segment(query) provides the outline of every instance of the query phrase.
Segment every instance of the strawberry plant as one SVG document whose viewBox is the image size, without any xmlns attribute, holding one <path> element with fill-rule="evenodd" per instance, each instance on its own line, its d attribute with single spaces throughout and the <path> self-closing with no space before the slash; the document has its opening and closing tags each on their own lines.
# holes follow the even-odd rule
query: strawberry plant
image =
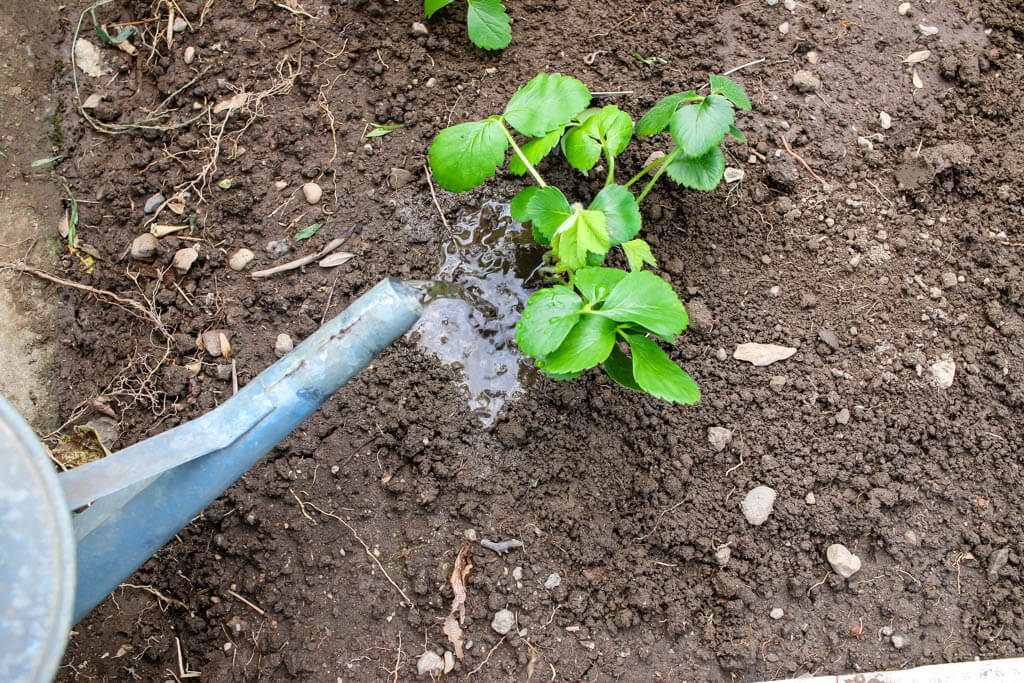
<svg viewBox="0 0 1024 683">
<path fill-rule="evenodd" d="M 478 47 L 489 50 L 499 50 L 507 47 L 511 39 L 511 23 L 505 8 L 500 0 L 467 0 L 467 30 L 470 40 Z M 453 2 L 453 0 L 424 0 L 424 15 L 429 19 L 439 10 Z"/>
<path fill-rule="evenodd" d="M 514 94 L 501 114 L 443 129 L 434 139 L 428 155 L 435 179 L 453 193 L 472 189 L 496 174 L 512 148 L 509 170 L 516 175 L 529 174 L 537 184 L 526 187 L 513 198 L 510 209 L 515 220 L 530 225 L 535 241 L 550 249 L 545 270 L 553 283 L 531 296 L 516 326 L 516 343 L 549 377 L 568 380 L 599 364 L 617 384 L 672 402 L 694 404 L 701 393 L 692 378 L 669 358 L 656 339 L 669 343 L 689 325 L 686 309 L 668 282 L 642 267 L 657 265 L 648 243 L 638 237 L 642 217 L 638 205 L 663 175 L 690 189 L 714 190 L 724 174 L 725 158 L 720 145 L 727 135 L 746 142 L 735 124 L 735 108 L 750 110 L 750 102 L 738 84 L 722 76 L 711 76 L 707 96 L 691 91 L 673 94 L 659 101 L 635 126 L 631 116 L 614 105 L 592 109 L 590 92 L 583 83 L 569 76 L 541 73 Z M 602 159 L 607 173 L 604 186 L 586 207 L 545 182 L 536 165 L 557 147 L 572 167 L 588 175 Z M 675 145 L 666 155 L 652 162 L 624 184 L 616 183 L 616 161 L 635 135 L 654 135 L 668 131 Z M 629 270 L 601 266 L 613 247 L 622 248 Z M 645 180 L 638 197 L 630 188 Z M 526 137 L 518 142 L 512 130 Z"/>
</svg>

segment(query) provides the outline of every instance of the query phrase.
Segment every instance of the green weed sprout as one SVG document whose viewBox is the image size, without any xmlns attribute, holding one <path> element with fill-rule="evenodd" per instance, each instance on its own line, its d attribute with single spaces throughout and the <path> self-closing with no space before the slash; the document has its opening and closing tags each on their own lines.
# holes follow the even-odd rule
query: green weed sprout
<svg viewBox="0 0 1024 683">
<path fill-rule="evenodd" d="M 467 30 L 470 40 L 479 47 L 488 50 L 499 50 L 507 47 L 511 39 L 511 22 L 503 4 L 498 0 L 467 0 Z M 424 15 L 429 19 L 440 9 L 450 4 L 453 0 L 424 0 Z"/>
</svg>

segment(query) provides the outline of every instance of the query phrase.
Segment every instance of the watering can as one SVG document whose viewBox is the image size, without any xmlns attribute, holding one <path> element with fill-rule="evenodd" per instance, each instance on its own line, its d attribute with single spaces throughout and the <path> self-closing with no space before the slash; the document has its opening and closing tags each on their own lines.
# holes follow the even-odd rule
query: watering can
<svg viewBox="0 0 1024 683">
<path fill-rule="evenodd" d="M 385 279 L 215 410 L 199 418 L 89 464 L 56 475 L 43 447 L 24 420 L 0 396 L 0 682 L 52 680 L 65 648 L 71 624 L 76 623 L 336 391 L 416 322 L 423 310 L 420 298 L 413 289 L 394 279 Z"/>
</svg>

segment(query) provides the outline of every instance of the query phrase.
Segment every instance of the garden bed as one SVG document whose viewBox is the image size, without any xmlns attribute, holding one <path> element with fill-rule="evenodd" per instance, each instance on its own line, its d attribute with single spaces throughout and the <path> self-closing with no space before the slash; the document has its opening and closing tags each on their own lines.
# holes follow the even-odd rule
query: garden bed
<svg viewBox="0 0 1024 683">
<path fill-rule="evenodd" d="M 524 182 L 508 174 L 465 196 L 443 192 L 425 173 L 427 148 L 440 128 L 500 111 L 515 89 L 540 72 L 571 74 L 637 119 L 660 99 L 734 68 L 754 107 L 737 119 L 750 144 L 726 143 L 727 162 L 745 177 L 705 194 L 662 182 L 643 203 L 644 233 L 665 276 L 688 305 L 692 322 L 671 354 L 702 387 L 700 404 L 680 407 L 627 391 L 595 371 L 567 383 L 533 376 L 485 422 L 472 412 L 461 374 L 406 337 L 387 350 L 95 610 L 76 626 L 59 677 L 163 680 L 196 670 L 205 679 L 407 680 L 416 676 L 417 655 L 454 649 L 442 628 L 454 600 L 450 579 L 463 548 L 472 567 L 466 578 L 465 658 L 451 675 L 489 680 L 755 680 L 1020 655 L 1024 374 L 1024 154 L 1020 132 L 1024 6 L 1015 0 L 915 3 L 906 17 L 890 2 L 679 2 L 509 2 L 513 43 L 500 53 L 478 50 L 466 38 L 464 3 L 454 3 L 426 22 L 416 1 L 176 2 L 189 25 L 168 40 L 169 3 L 117 0 L 96 10 L 101 23 L 140 22 L 133 56 L 111 46 L 100 48 L 102 77 L 63 71 L 62 174 L 78 201 L 80 253 L 63 259 L 64 278 L 141 301 L 163 326 L 63 287 L 58 361 L 62 416 L 82 422 L 109 412 L 117 449 L 199 416 L 232 395 L 232 363 L 242 385 L 274 361 L 278 334 L 301 340 L 381 278 L 428 279 L 438 276 L 452 227 L 513 198 Z M 351 260 L 330 270 L 314 265 L 260 279 L 250 276 L 344 237 Z M 763 368 L 731 357 L 747 341 L 794 347 L 796 354 Z M 556 154 L 540 166 L 547 177 L 592 197 L 602 181 L 582 178 Z M 774 510 L 760 527 L 748 523 L 739 504 L 758 485 L 775 489 Z M 130 245 L 152 223 L 190 226 L 161 239 L 152 258 L 136 259 Z M 656 137 L 635 142 L 618 163 L 630 174 L 670 142 Z M 846 580 L 832 571 L 825 549 L 837 542 L 859 556 L 863 567 Z M 197 335 L 223 329 L 230 340 L 231 361 L 195 348 Z M 188 199 L 146 215 L 147 199 L 183 190 Z M 82 3 L 71 3 L 64 52 L 69 61 Z M 168 265 L 187 246 L 199 256 L 183 275 Z M 154 127 L 130 129 L 179 89 Z M 503 637 L 490 624 L 507 607 L 518 624 Z M 478 543 L 483 538 L 524 543 L 500 556 Z M 299 189 L 309 181 L 323 188 L 320 203 L 309 204 Z M 242 271 L 228 262 L 243 247 L 256 255 Z M 100 45 L 88 12 L 79 36 Z M 730 430 L 720 449 L 708 441 L 714 427 Z M 295 233 L 319 222 L 315 235 L 296 243 Z M 374 138 L 372 123 L 403 126 Z M 241 107 L 212 107 L 245 92 Z"/>
</svg>

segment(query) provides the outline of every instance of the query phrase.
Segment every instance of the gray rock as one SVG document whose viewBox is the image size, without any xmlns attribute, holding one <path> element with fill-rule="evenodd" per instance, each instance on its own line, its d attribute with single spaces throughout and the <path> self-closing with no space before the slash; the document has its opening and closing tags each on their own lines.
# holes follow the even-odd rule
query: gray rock
<svg viewBox="0 0 1024 683">
<path fill-rule="evenodd" d="M 786 376 L 782 375 L 774 375 L 770 380 L 769 385 L 771 389 L 777 393 L 782 391 L 788 381 Z"/>
<path fill-rule="evenodd" d="M 771 610 L 769 615 L 773 620 L 777 620 L 781 619 L 784 615 L 784 609 L 777 607 Z"/>
<path fill-rule="evenodd" d="M 947 289 L 955 287 L 957 285 L 958 281 L 956 274 L 952 272 L 946 272 L 941 275 L 941 283 L 943 288 Z"/>
<path fill-rule="evenodd" d="M 951 387 L 955 379 L 956 365 L 954 361 L 946 359 L 947 360 L 941 360 L 933 364 L 929 369 L 933 383 L 941 389 L 947 389 Z"/>
<path fill-rule="evenodd" d="M 280 333 L 275 340 L 274 350 L 277 357 L 280 358 L 292 351 L 294 347 L 293 341 L 289 335 L 285 333 Z"/>
<path fill-rule="evenodd" d="M 224 349 L 222 349 L 221 338 L 229 339 L 230 334 L 229 330 L 217 329 L 203 332 L 200 338 L 203 347 L 211 356 L 218 357 L 224 355 Z"/>
<path fill-rule="evenodd" d="M 787 347 L 773 344 L 751 343 L 739 344 L 733 354 L 734 359 L 745 361 L 759 367 L 770 365 L 778 361 L 787 359 L 796 353 L 797 349 L 793 347 Z"/>
<path fill-rule="evenodd" d="M 719 348 L 716 352 L 716 360 L 723 361 L 727 360 L 728 356 L 727 352 L 723 348 Z"/>
<path fill-rule="evenodd" d="M 557 573 L 553 573 L 549 575 L 544 584 L 544 587 L 549 590 L 556 588 L 560 585 L 562 580 L 561 576 Z"/>
<path fill-rule="evenodd" d="M 848 578 L 860 570 L 862 564 L 860 558 L 852 553 L 843 544 L 834 544 L 829 546 L 826 552 L 827 558 L 830 564 L 837 573 L 844 578 Z"/>
<path fill-rule="evenodd" d="M 714 451 L 722 451 L 732 439 L 732 431 L 726 428 L 720 427 L 710 427 L 708 430 L 708 441 Z"/>
<path fill-rule="evenodd" d="M 905 648 L 909 643 L 909 638 L 903 634 L 896 632 L 898 633 L 894 633 L 890 636 L 890 640 L 894 648 L 899 650 Z"/>
<path fill-rule="evenodd" d="M 712 313 L 708 306 L 700 299 L 693 299 L 686 303 L 686 309 L 689 316 L 689 329 L 699 334 L 704 335 L 708 334 L 714 326 L 714 318 Z"/>
<path fill-rule="evenodd" d="M 851 418 L 851 414 L 848 408 L 843 408 L 837 413 L 835 418 L 837 423 L 843 425 L 848 424 Z"/>
<path fill-rule="evenodd" d="M 393 189 L 397 189 L 409 184 L 413 179 L 413 174 L 406 169 L 394 167 L 390 169 L 389 178 L 389 183 Z"/>
<path fill-rule="evenodd" d="M 419 22 L 414 22 L 411 27 L 411 34 L 414 36 L 425 36 L 429 35 L 429 30 L 423 23 Z"/>
<path fill-rule="evenodd" d="M 792 77 L 791 83 L 794 88 L 803 93 L 812 93 L 817 91 L 821 86 L 821 82 L 819 78 L 811 72 L 807 70 L 798 70 Z"/>
<path fill-rule="evenodd" d="M 762 525 L 772 513 L 777 494 L 775 490 L 766 486 L 759 486 L 749 491 L 741 503 L 741 510 L 744 516 L 751 525 L 758 526 Z"/>
<path fill-rule="evenodd" d="M 420 677 L 428 676 L 432 678 L 436 678 L 444 672 L 444 662 L 442 658 L 432 651 L 428 651 L 419 656 L 417 664 L 417 672 Z"/>
<path fill-rule="evenodd" d="M 819 340 L 826 344 L 830 348 L 834 351 L 838 351 L 840 349 L 841 345 L 840 339 L 836 333 L 830 330 L 823 330 L 819 330 L 818 335 Z"/>
<path fill-rule="evenodd" d="M 243 248 L 236 251 L 229 260 L 229 265 L 232 270 L 239 271 L 243 270 L 251 263 L 255 256 L 251 250 Z"/>
<path fill-rule="evenodd" d="M 172 264 L 174 268 L 183 274 L 187 272 L 198 258 L 198 251 L 192 247 L 187 247 L 176 251 L 173 257 Z"/>
<path fill-rule="evenodd" d="M 731 558 L 731 548 L 728 546 L 724 546 L 717 550 L 714 555 L 715 560 L 721 567 L 725 567 L 729 562 Z"/>
<path fill-rule="evenodd" d="M 291 248 L 286 240 L 275 240 L 267 243 L 265 247 L 265 250 L 270 256 L 275 258 L 283 256 L 290 252 Z"/>
<path fill-rule="evenodd" d="M 805 496 L 805 503 L 809 505 L 816 505 L 816 495 L 812 492 L 808 492 Z"/>
<path fill-rule="evenodd" d="M 144 205 L 144 213 L 151 214 L 155 212 L 165 200 L 164 196 L 158 193 L 148 198 Z"/>
<path fill-rule="evenodd" d="M 892 124 L 892 119 L 891 115 L 884 111 L 879 111 L 879 119 L 880 125 L 883 129 L 887 130 L 891 128 Z"/>
<path fill-rule="evenodd" d="M 149 233 L 143 233 L 135 238 L 131 245 L 130 254 L 133 259 L 147 259 L 153 256 L 158 247 L 158 242 L 156 237 Z"/>
<path fill-rule="evenodd" d="M 491 623 L 491 628 L 500 635 L 506 635 L 511 631 L 515 624 L 515 616 L 513 612 L 507 609 L 501 609 L 494 616 Z"/>
<path fill-rule="evenodd" d="M 218 379 L 223 380 L 227 380 L 231 379 L 232 373 L 232 366 L 229 364 L 218 364 L 215 371 Z"/>
<path fill-rule="evenodd" d="M 991 553 L 988 559 L 988 576 L 993 579 L 997 577 L 999 570 L 1007 564 L 1009 557 L 1009 548 L 1002 548 Z"/>
<path fill-rule="evenodd" d="M 903 534 L 903 538 L 906 543 L 911 546 L 918 546 L 920 542 L 918 535 L 912 530 L 908 530 Z"/>
<path fill-rule="evenodd" d="M 523 576 L 523 572 L 522 567 L 518 566 L 513 569 L 512 574 L 513 579 L 517 581 L 521 581 Z"/>
</svg>

